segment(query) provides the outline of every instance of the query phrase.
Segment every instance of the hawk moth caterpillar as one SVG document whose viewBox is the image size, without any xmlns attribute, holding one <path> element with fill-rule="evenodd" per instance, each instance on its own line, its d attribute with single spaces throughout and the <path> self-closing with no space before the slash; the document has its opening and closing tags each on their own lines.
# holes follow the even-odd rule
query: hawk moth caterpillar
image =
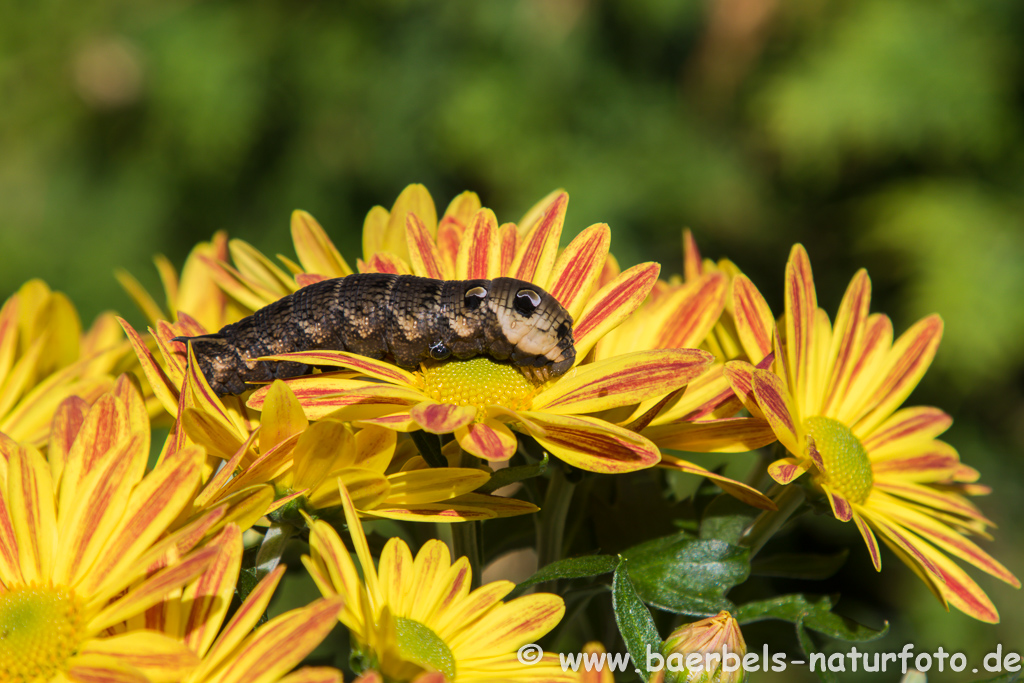
<svg viewBox="0 0 1024 683">
<path fill-rule="evenodd" d="M 175 337 L 174 341 L 191 342 L 200 369 L 218 395 L 239 394 L 253 387 L 246 382 L 261 382 L 309 374 L 314 368 L 298 362 L 253 360 L 257 357 L 309 350 L 338 350 L 378 359 L 391 359 L 399 366 L 414 368 L 422 362 L 487 355 L 497 360 L 509 360 L 536 382 L 563 374 L 573 366 L 575 355 L 571 316 L 550 294 L 531 283 L 511 278 L 444 281 L 407 275 L 366 273 L 315 282 L 212 334 L 190 337 Z"/>
</svg>

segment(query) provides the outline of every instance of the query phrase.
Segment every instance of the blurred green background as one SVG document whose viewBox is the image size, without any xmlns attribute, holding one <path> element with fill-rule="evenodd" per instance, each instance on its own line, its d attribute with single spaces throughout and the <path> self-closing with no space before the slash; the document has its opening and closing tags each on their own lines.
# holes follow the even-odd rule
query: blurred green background
<svg viewBox="0 0 1024 683">
<path fill-rule="evenodd" d="M 142 323 L 111 274 L 122 266 L 156 289 L 151 254 L 162 251 L 179 266 L 193 243 L 222 228 L 269 253 L 292 254 L 287 229 L 290 210 L 303 207 L 318 218 L 353 262 L 363 217 L 374 203 L 388 206 L 408 182 L 426 183 L 442 211 L 454 194 L 472 188 L 504 221 L 515 220 L 540 197 L 560 186 L 572 196 L 565 239 L 596 221 L 613 227 L 613 250 L 624 265 L 654 259 L 669 273 L 681 271 L 681 228 L 691 226 L 706 257 L 729 256 L 748 272 L 779 312 L 784 258 L 795 240 L 809 247 L 822 306 L 833 312 L 854 270 L 866 265 L 874 282 L 874 309 L 892 314 L 898 332 L 930 311 L 943 314 L 947 331 L 935 365 L 913 400 L 943 407 L 957 419 L 947 437 L 996 490 L 981 506 L 999 525 L 996 543 L 984 545 L 1019 575 L 1024 573 L 1024 382 L 1024 238 L 1022 130 L 1024 126 L 1024 4 L 1010 0 L 705 0 L 450 2 L 218 2 L 98 0 L 82 3 L 43 1 L 0 5 L 0 295 L 8 296 L 26 279 L 38 275 L 72 296 L 86 320 L 111 307 Z M 978 660 L 998 643 L 1020 650 L 1024 637 L 1021 593 L 981 576 L 1004 619 L 995 627 L 943 612 L 916 578 L 890 554 L 876 576 L 855 533 L 837 539 L 837 523 L 805 525 L 807 540 L 854 548 L 841 581 L 850 596 L 839 604 L 872 625 L 893 624 L 882 651 L 913 642 L 920 653 L 940 645 Z M 936 676 L 930 680 L 969 680 L 977 676 Z"/>
</svg>

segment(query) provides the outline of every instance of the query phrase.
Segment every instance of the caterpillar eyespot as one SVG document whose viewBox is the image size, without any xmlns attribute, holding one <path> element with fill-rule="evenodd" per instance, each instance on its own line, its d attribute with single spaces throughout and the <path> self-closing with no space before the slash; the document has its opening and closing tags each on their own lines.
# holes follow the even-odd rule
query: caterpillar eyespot
<svg viewBox="0 0 1024 683">
<path fill-rule="evenodd" d="M 317 282 L 271 304 L 213 334 L 191 337 L 175 337 L 174 341 L 191 342 L 201 370 L 217 395 L 239 394 L 253 387 L 247 383 L 299 376 L 313 372 L 310 366 L 296 362 L 251 360 L 259 357 L 308 350 L 340 350 L 377 359 L 389 359 L 408 369 L 430 360 L 465 359 L 480 355 L 510 361 L 537 382 L 568 372 L 576 359 L 570 314 L 548 293 L 530 283 L 510 278 L 488 280 L 444 281 L 405 275 L 368 273 Z"/>
<path fill-rule="evenodd" d="M 519 312 L 528 317 L 533 315 L 535 311 L 541 304 L 542 299 L 538 293 L 531 289 L 520 289 L 516 295 L 514 306 Z"/>
</svg>

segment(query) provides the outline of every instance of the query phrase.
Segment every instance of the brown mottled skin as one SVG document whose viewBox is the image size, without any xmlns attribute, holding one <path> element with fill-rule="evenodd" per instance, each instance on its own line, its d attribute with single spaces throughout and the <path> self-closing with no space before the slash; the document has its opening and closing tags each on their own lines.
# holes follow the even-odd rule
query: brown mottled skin
<svg viewBox="0 0 1024 683">
<path fill-rule="evenodd" d="M 402 367 L 414 368 L 426 360 L 464 359 L 483 354 L 499 360 L 510 360 L 532 378 L 542 381 L 570 370 L 575 358 L 571 315 L 549 294 L 531 283 L 510 278 L 487 280 L 445 281 L 402 275 L 370 273 L 316 282 L 259 310 L 213 334 L 175 339 L 191 342 L 202 372 L 218 395 L 241 393 L 253 387 L 246 382 L 263 382 L 308 374 L 313 368 L 296 362 L 255 361 L 257 357 L 308 350 L 341 350 L 377 359 L 389 358 Z"/>
</svg>

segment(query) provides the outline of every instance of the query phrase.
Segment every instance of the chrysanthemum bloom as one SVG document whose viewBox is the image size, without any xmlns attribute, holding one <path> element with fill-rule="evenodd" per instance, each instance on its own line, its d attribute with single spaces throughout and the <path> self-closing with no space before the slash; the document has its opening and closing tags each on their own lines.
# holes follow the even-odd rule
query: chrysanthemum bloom
<svg viewBox="0 0 1024 683">
<path fill-rule="evenodd" d="M 5 302 L 0 312 L 0 431 L 17 441 L 41 447 L 48 438 L 54 411 L 66 397 L 76 395 L 90 403 L 113 387 L 115 369 L 128 350 L 111 314 L 106 313 L 98 317 L 91 329 L 84 333 L 76 309 L 64 294 L 52 291 L 41 280 L 30 280 Z"/>
<path fill-rule="evenodd" d="M 183 588 L 178 596 L 165 600 L 141 616 L 130 621 L 128 625 L 160 632 L 187 646 L 198 658 L 197 665 L 190 673 L 176 680 L 185 683 L 342 683 L 341 672 L 331 668 L 305 668 L 288 675 L 332 630 L 341 611 L 343 601 L 338 597 L 326 598 L 280 615 L 253 631 L 266 609 L 286 568 L 280 564 L 259 582 L 232 617 L 229 623 L 221 630 L 235 591 L 242 559 L 241 533 L 236 525 L 228 525 L 210 544 L 218 553 L 203 573 Z"/>
<path fill-rule="evenodd" d="M 664 665 L 651 679 L 652 683 L 740 683 L 747 678 L 741 661 L 746 653 L 746 645 L 738 623 L 727 611 L 721 611 L 718 615 L 682 626 L 675 630 L 663 644 Z"/>
<path fill-rule="evenodd" d="M 703 348 L 715 354 L 715 362 L 685 387 L 668 395 L 650 398 L 637 405 L 606 411 L 600 417 L 638 431 L 661 448 L 703 452 L 742 452 L 759 448 L 775 440 L 775 436 L 758 412 L 755 417 L 735 417 L 742 407 L 723 374 L 724 362 L 720 354 L 722 347 L 729 348 L 735 356 L 744 354 L 731 332 L 730 306 L 731 279 L 738 270 L 726 261 L 721 265 L 701 261 L 688 231 L 684 234 L 686 282 L 658 280 L 646 301 L 621 325 L 607 333 L 595 347 L 594 358 L 599 360 L 641 351 L 678 348 Z M 712 479 L 727 492 L 754 506 L 772 509 L 775 505 L 757 490 L 682 459 L 663 453 L 659 466 Z M 760 362 L 765 355 L 754 349 L 750 357 Z"/>
<path fill-rule="evenodd" d="M 90 408 L 81 397 L 66 398 L 56 413 L 46 459 L 34 448 L 0 435 L 0 634 L 0 670 L 3 680 L 16 682 L 121 680 L 126 681 L 174 681 L 195 664 L 195 656 L 175 640 L 145 631 L 129 631 L 111 635 L 107 629 L 151 607 L 202 571 L 217 551 L 211 547 L 191 551 L 209 519 L 168 535 L 164 532 L 190 499 L 199 478 L 203 455 L 200 448 L 185 448 L 170 455 L 149 474 L 145 474 L 151 429 L 141 396 L 123 375 L 112 392 L 100 396 Z"/>
<path fill-rule="evenodd" d="M 523 664 L 517 658 L 517 649 L 542 637 L 558 623 L 565 611 L 561 597 L 541 592 L 503 603 L 502 599 L 515 585 L 507 581 L 492 582 L 470 592 L 471 568 L 465 556 L 452 563 L 448 548 L 438 540 L 427 541 L 414 559 L 406 543 L 394 537 L 387 542 L 376 569 L 357 515 L 346 492 L 342 489 L 345 515 L 362 571 L 362 580 L 346 548 L 335 531 L 323 521 L 311 522 L 310 555 L 302 559 L 324 596 L 342 595 L 346 603 L 339 620 L 351 631 L 355 659 L 394 682 L 409 682 L 425 671 L 441 672 L 449 683 L 513 681 L 572 681 L 572 675 L 563 672 L 556 655 L 546 655 L 537 664 Z"/>
<path fill-rule="evenodd" d="M 190 366 L 175 347 L 186 345 L 170 341 L 173 327 L 160 322 L 155 333 L 166 363 L 161 366 L 132 327 L 121 320 L 145 372 L 178 419 L 171 437 L 203 446 L 211 456 L 201 492 L 195 497 L 193 515 L 222 503 L 230 505 L 225 521 L 234 521 L 245 529 L 265 513 L 274 511 L 301 497 L 305 508 L 321 510 L 341 505 L 336 486 L 339 476 L 349 488 L 361 512 L 377 516 L 432 521 L 459 521 L 525 514 L 536 510 L 536 506 L 518 500 L 472 493 L 489 480 L 489 474 L 479 469 L 446 468 L 442 471 L 420 471 L 413 462 L 400 470 L 391 467 L 396 444 L 394 431 L 368 425 L 354 434 L 351 427 L 337 420 L 323 420 L 311 425 L 288 386 L 279 381 L 267 389 L 273 392 L 258 413 L 240 404 L 236 397 L 217 397 L 194 362 Z M 171 389 L 180 373 L 180 388 Z"/>
<path fill-rule="evenodd" d="M 536 384 L 511 365 L 482 358 L 441 363 L 410 372 L 388 363 L 341 352 L 317 351 L 293 356 L 315 365 L 343 367 L 369 377 L 371 381 L 316 375 L 289 382 L 311 420 L 332 413 L 338 418 L 377 424 L 401 431 L 453 432 L 463 450 L 490 461 L 507 460 L 518 447 L 511 426 L 533 437 L 556 456 L 583 469 L 604 472 L 630 471 L 653 465 L 660 458 L 656 447 L 641 435 L 590 414 L 667 394 L 700 375 L 711 360 L 710 354 L 692 349 L 662 349 L 624 355 L 584 364 L 547 383 Z M 400 222 L 401 206 L 418 204 L 401 198 L 386 220 L 376 210 L 368 217 L 364 240 L 386 246 L 395 243 L 399 225 L 405 234 L 404 256 L 381 250 L 361 265 L 365 268 L 457 279 L 509 276 L 533 282 L 552 294 L 575 319 L 574 334 L 578 363 L 583 360 L 601 337 L 628 317 L 646 296 L 657 277 L 658 264 L 648 263 L 630 269 L 597 288 L 607 259 L 610 231 L 603 223 L 586 229 L 559 254 L 558 247 L 568 196 L 558 192 L 529 213 L 522 226 L 499 225 L 491 210 L 479 208 L 475 195 L 462 195 L 438 225 L 409 210 Z M 261 407 L 265 389 L 255 392 L 249 407 Z"/>
<path fill-rule="evenodd" d="M 197 244 L 187 258 L 179 276 L 174 267 L 164 256 L 159 255 L 154 258 L 164 290 L 165 304 L 162 308 L 135 278 L 125 271 L 117 271 L 116 277 L 147 318 L 150 324 L 155 326 L 161 321 L 178 322 L 179 314 L 183 313 L 206 329 L 214 331 L 251 313 L 257 309 L 249 308 L 224 292 L 215 279 L 210 264 L 226 260 L 231 253 L 241 263 L 254 250 L 243 242 L 235 241 L 229 245 L 227 234 L 219 230 L 210 241 Z"/>
<path fill-rule="evenodd" d="M 777 482 L 787 484 L 808 471 L 815 486 L 826 494 L 837 519 L 856 522 L 877 570 L 881 562 L 875 532 L 926 584 L 939 599 L 982 621 L 998 622 L 998 613 L 987 596 L 945 553 L 950 553 L 1019 588 L 1020 583 L 1010 572 L 964 536 L 970 534 L 986 535 L 985 527 L 991 524 L 964 495 L 988 491 L 975 484 L 979 473 L 961 463 L 955 449 L 936 438 L 952 424 L 949 416 L 934 407 L 899 408 L 929 367 L 941 339 L 942 321 L 937 315 L 922 319 L 894 342 L 891 321 L 882 314 L 869 315 L 870 280 L 863 269 L 855 275 L 846 292 L 833 328 L 826 313 L 818 308 L 809 259 L 802 245 L 794 246 L 786 269 L 785 318 L 778 331 L 765 322 L 772 319 L 766 303 L 754 286 L 743 275 L 736 279 L 736 316 L 740 334 L 758 338 L 763 345 L 774 339 L 775 357 L 771 371 L 737 361 L 728 364 L 727 373 L 737 394 L 751 405 L 756 402 L 790 456 L 773 463 L 768 471 Z"/>
</svg>

